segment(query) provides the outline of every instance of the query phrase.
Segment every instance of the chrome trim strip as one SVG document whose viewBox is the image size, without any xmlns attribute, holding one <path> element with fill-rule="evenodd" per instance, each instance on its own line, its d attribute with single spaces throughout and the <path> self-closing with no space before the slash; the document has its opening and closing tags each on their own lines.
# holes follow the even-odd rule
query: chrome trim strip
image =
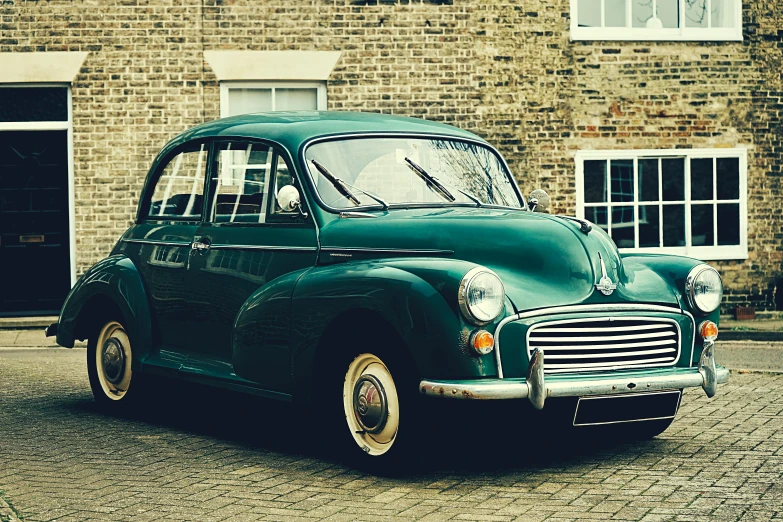
<svg viewBox="0 0 783 522">
<path fill-rule="evenodd" d="M 639 331 L 660 330 L 664 328 L 668 328 L 668 326 L 659 324 L 653 324 L 644 326 L 640 325 L 634 326 L 627 326 L 613 327 L 612 331 L 618 332 L 623 331 Z M 572 333 L 595 332 L 605 332 L 606 328 L 548 328 L 548 332 L 563 333 Z"/>
<path fill-rule="evenodd" d="M 340 218 L 377 218 L 378 216 L 371 214 L 363 212 L 354 212 L 344 211 L 339 214 Z"/>
<path fill-rule="evenodd" d="M 325 253 L 372 253 L 395 254 L 399 253 L 404 255 L 408 254 L 419 255 L 454 255 L 454 250 L 424 249 L 395 249 L 373 248 L 351 247 L 322 247 L 321 251 Z"/>
<path fill-rule="evenodd" d="M 154 240 L 130 239 L 124 238 L 120 240 L 125 243 L 138 244 L 160 246 L 184 247 L 191 248 L 191 241 L 185 242 L 162 241 Z"/>
<path fill-rule="evenodd" d="M 269 245 L 250 245 L 228 244 L 216 244 L 212 243 L 210 247 L 211 250 L 239 250 L 262 251 L 277 251 L 308 252 L 313 252 L 318 251 L 316 247 L 279 246 Z"/>
<path fill-rule="evenodd" d="M 683 314 L 690 318 L 692 325 L 691 353 L 689 362 L 689 366 L 693 366 L 693 359 L 695 348 L 695 343 L 697 327 L 696 324 L 695 319 L 692 314 L 685 310 L 681 310 Z"/>
<path fill-rule="evenodd" d="M 702 387 L 704 383 L 704 376 L 697 368 L 673 369 L 666 373 L 654 375 L 627 375 L 599 377 L 586 377 L 577 381 L 549 376 L 545 383 L 546 391 L 546 398 L 628 394 L 650 391 L 672 390 L 681 388 Z M 461 381 L 421 380 L 419 387 L 420 393 L 427 396 L 468 400 L 499 400 L 528 398 L 532 390 L 526 379 L 501 379 L 491 378 Z M 729 381 L 729 370 L 721 366 L 716 366 L 716 382 L 721 385 Z"/>
<path fill-rule="evenodd" d="M 659 348 L 647 350 L 641 350 L 629 352 L 613 353 L 581 354 L 585 359 L 599 359 L 615 357 L 627 357 L 645 355 L 649 355 L 664 354 L 672 352 L 676 352 L 676 348 L 672 347 L 666 348 Z M 571 354 L 556 354 L 554 355 L 548 355 L 548 359 L 569 359 L 573 357 Z M 552 349 L 554 347 L 547 347 L 548 349 Z M 557 365 L 561 367 L 566 365 Z M 571 364 L 566 363 L 570 366 Z"/>
<path fill-rule="evenodd" d="M 666 340 L 660 338 L 671 337 L 676 333 L 668 331 L 666 332 L 660 332 L 632 335 L 604 336 L 581 336 L 577 338 L 573 337 L 544 337 L 531 339 L 534 341 L 550 341 L 567 342 L 576 339 L 580 341 L 611 341 L 616 340 L 621 341 L 639 339 L 656 339 L 660 341 Z M 573 321 L 555 321 L 553 323 L 569 324 Z M 530 329 L 544 327 L 544 323 L 539 326 L 532 327 Z M 608 320 L 618 320 L 618 317 L 613 317 Z M 592 320 L 600 320 L 603 318 L 594 318 Z M 608 328 L 603 330 L 605 332 L 608 330 L 615 331 Z M 628 319 L 638 319 L 634 317 Z M 601 346 L 591 346 L 597 348 Z"/>
<path fill-rule="evenodd" d="M 669 318 L 653 318 L 640 316 L 614 317 L 584 318 L 537 323 L 529 328 L 526 335 L 526 350 L 529 358 L 531 357 L 530 338 L 538 328 L 544 328 L 548 325 L 570 324 L 600 320 L 613 321 L 646 321 L 660 323 L 672 323 L 676 329 L 676 354 L 671 361 L 664 364 L 660 363 L 669 360 L 668 356 L 662 360 L 659 358 L 642 360 L 635 364 L 631 362 L 622 364 L 604 365 L 597 363 L 587 363 L 583 365 L 584 369 L 580 370 L 580 366 L 552 365 L 547 373 L 564 372 L 571 372 L 621 369 L 626 368 L 663 367 L 676 365 L 681 355 L 682 333 L 678 322 Z M 580 340 L 610 340 L 615 339 L 624 340 L 654 336 L 658 336 L 661 334 L 643 334 L 638 336 L 626 335 L 612 337 L 608 336 L 581 337 Z M 642 347 L 647 343 L 628 343 L 618 348 L 627 347 Z M 606 345 L 593 345 L 588 348 L 599 348 Z M 558 349 L 555 347 L 543 346 L 537 348 Z"/>
<path fill-rule="evenodd" d="M 604 349 L 618 347 L 616 344 L 604 344 L 600 345 L 562 345 L 544 346 L 547 350 L 554 349 L 552 350 L 577 352 L 586 351 L 594 349 Z M 645 348 L 650 349 L 663 346 L 672 345 L 675 343 L 674 339 L 664 339 L 634 343 L 629 343 L 618 346 L 621 348 Z M 600 355 L 598 354 L 584 354 L 586 357 Z M 533 339 L 529 342 L 535 344 L 538 339 Z M 670 350 L 677 350 L 673 346 Z M 675 335 L 673 331 L 671 336 Z M 618 352 L 621 353 L 628 353 L 626 352 Z"/>
<path fill-rule="evenodd" d="M 641 359 L 639 365 L 608 365 L 604 362 L 576 363 L 550 364 L 548 373 L 561 372 L 567 372 L 574 373 L 584 371 L 608 371 L 620 369 L 634 369 L 648 367 L 653 365 L 657 367 L 662 366 L 669 366 L 668 362 L 671 357 L 660 357 L 656 358 Z"/>
<path fill-rule="evenodd" d="M 502 380 L 503 374 L 500 347 L 500 334 L 503 327 L 510 322 L 523 319 L 544 315 L 551 315 L 586 312 L 605 312 L 628 311 L 652 311 L 656 312 L 686 314 L 690 316 L 693 324 L 694 339 L 695 341 L 695 322 L 689 313 L 678 308 L 657 305 L 617 304 L 606 304 L 604 305 L 571 305 L 556 307 L 544 308 L 520 313 L 506 317 L 499 323 L 495 331 L 495 356 L 498 373 L 498 377 Z M 691 354 L 691 362 L 692 360 L 693 351 Z"/>
</svg>

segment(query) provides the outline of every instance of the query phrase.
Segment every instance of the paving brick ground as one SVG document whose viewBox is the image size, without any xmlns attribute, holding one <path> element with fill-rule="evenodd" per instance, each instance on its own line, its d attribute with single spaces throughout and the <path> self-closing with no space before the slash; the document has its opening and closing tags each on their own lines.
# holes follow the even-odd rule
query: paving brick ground
<svg viewBox="0 0 783 522">
<path fill-rule="evenodd" d="M 783 374 L 739 373 L 709 401 L 700 390 L 687 392 L 678 418 L 670 429 L 653 441 L 600 447 L 572 445 L 566 450 L 540 439 L 535 424 L 508 417 L 467 440 L 454 427 L 426 426 L 421 436 L 430 441 L 450 440 L 450 448 L 430 452 L 407 476 L 395 479 L 370 476 L 346 467 L 325 455 L 320 447 L 316 430 L 295 410 L 252 399 L 187 387 L 174 388 L 156 405 L 157 412 L 109 417 L 94 410 L 84 368 L 85 349 L 4 350 L 0 353 L 0 520 L 186 520 L 199 520 L 509 520 L 783 520 Z"/>
</svg>

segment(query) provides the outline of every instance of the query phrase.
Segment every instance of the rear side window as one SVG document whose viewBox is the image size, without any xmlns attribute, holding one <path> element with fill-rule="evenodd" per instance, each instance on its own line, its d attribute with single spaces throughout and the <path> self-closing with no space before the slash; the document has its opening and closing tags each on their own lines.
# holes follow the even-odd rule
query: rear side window
<svg viewBox="0 0 783 522">
<path fill-rule="evenodd" d="M 155 186 L 148 215 L 152 219 L 166 219 L 170 218 L 191 219 L 199 219 L 202 214 L 204 182 L 208 152 L 208 144 L 199 144 L 181 151 L 166 164 Z"/>
</svg>

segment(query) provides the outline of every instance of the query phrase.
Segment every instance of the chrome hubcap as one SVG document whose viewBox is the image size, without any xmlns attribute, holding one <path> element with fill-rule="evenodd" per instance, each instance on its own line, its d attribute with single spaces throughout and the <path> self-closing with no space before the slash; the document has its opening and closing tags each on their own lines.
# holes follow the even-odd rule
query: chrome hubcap
<svg viewBox="0 0 783 522">
<path fill-rule="evenodd" d="M 121 381 L 124 373 L 125 363 L 125 357 L 122 345 L 116 338 L 113 337 L 106 340 L 103 346 L 103 357 L 102 355 L 103 371 L 106 379 L 114 385 Z"/>
<path fill-rule="evenodd" d="M 388 417 L 388 408 L 387 401 L 383 387 L 379 381 L 372 375 L 364 375 L 359 378 L 354 387 L 353 399 L 354 411 L 357 420 L 362 428 L 369 433 L 377 433 L 383 430 Z"/>
</svg>

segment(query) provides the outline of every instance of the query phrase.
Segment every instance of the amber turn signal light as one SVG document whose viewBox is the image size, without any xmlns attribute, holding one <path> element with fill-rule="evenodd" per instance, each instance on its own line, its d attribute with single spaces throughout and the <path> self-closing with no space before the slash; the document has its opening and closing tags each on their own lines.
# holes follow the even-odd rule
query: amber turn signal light
<svg viewBox="0 0 783 522">
<path fill-rule="evenodd" d="M 485 330 L 478 330 L 471 335 L 470 341 L 472 346 L 477 353 L 481 355 L 485 355 L 491 352 L 494 347 L 494 336 L 489 332 Z"/>
<path fill-rule="evenodd" d="M 713 341 L 718 337 L 718 326 L 713 322 L 708 320 L 703 322 L 699 326 L 699 331 L 700 335 L 704 340 Z"/>
</svg>

